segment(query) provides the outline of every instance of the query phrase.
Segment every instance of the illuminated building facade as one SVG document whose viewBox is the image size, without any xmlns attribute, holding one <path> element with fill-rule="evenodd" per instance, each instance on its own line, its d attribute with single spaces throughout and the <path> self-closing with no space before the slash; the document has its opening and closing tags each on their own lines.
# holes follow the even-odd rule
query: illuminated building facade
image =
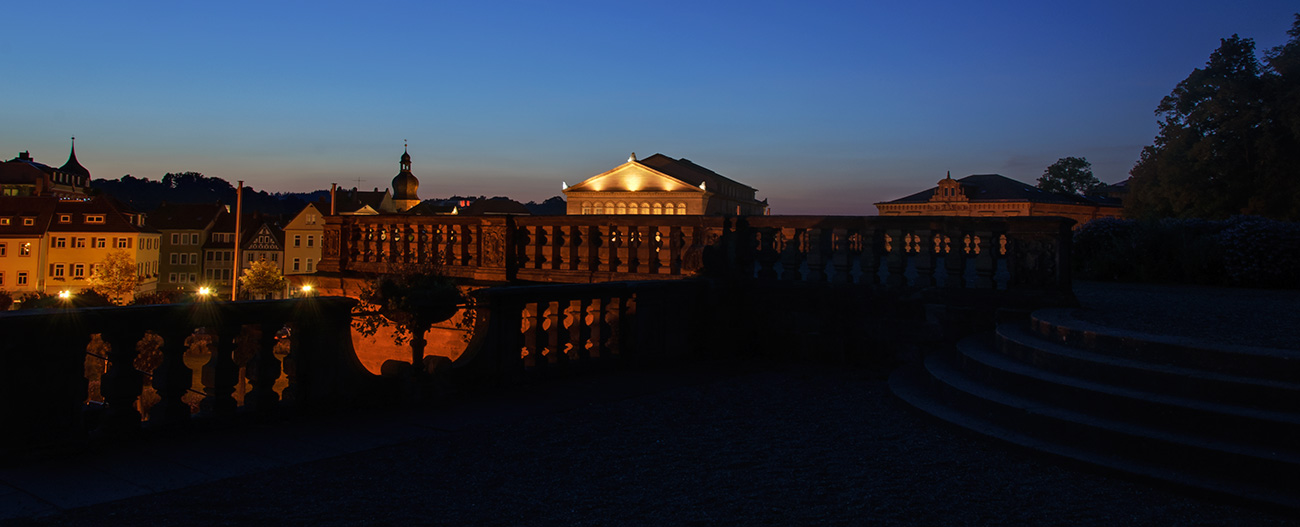
<svg viewBox="0 0 1300 527">
<path fill-rule="evenodd" d="M 756 190 L 725 177 L 686 159 L 674 159 L 659 153 L 639 161 L 633 153 L 625 163 L 563 190 L 567 203 L 567 214 L 692 215 L 759 215 L 768 213 L 767 202 L 755 200 Z"/>
<path fill-rule="evenodd" d="M 0 164 L 0 196 L 46 196 L 76 198 L 86 198 L 91 178 L 88 170 L 79 163 L 76 157 L 74 145 L 71 149 L 67 162 L 57 169 L 38 162 L 26 151 L 19 153 L 18 157 Z"/>
<path fill-rule="evenodd" d="M 1029 216 L 1056 216 L 1074 219 L 1080 225 L 1094 219 L 1105 217 L 1122 217 L 1122 205 L 1118 199 L 1101 196 L 1083 196 L 1074 194 L 1050 192 L 995 174 L 969 176 L 954 180 L 949 176 L 939 181 L 936 187 L 892 201 L 875 203 L 881 216 L 967 216 L 990 217 Z"/>
</svg>

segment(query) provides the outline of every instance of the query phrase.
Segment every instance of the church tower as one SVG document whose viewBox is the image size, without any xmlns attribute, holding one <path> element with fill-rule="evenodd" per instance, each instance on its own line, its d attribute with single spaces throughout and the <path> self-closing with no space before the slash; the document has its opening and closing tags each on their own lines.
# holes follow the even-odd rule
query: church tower
<svg viewBox="0 0 1300 527">
<path fill-rule="evenodd" d="M 411 158 L 405 147 L 400 160 L 400 172 L 392 179 L 393 200 L 397 212 L 405 212 L 421 202 L 418 196 L 419 180 L 411 173 Z"/>
</svg>

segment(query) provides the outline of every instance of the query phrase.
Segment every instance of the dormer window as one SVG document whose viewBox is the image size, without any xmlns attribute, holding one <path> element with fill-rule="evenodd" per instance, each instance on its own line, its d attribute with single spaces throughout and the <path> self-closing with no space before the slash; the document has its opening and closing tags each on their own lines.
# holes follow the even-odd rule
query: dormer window
<svg viewBox="0 0 1300 527">
<path fill-rule="evenodd" d="M 70 223 L 71 221 L 71 215 L 69 214 L 60 214 L 59 217 L 59 223 Z"/>
<path fill-rule="evenodd" d="M 11 218 L 6 217 L 4 218 L 0 218 L 0 226 L 7 226 L 11 224 Z"/>
<path fill-rule="evenodd" d="M 90 224 L 103 224 L 105 220 L 104 215 L 87 215 L 85 218 L 85 223 Z"/>
<path fill-rule="evenodd" d="M 23 225 L 26 226 L 34 226 L 35 222 L 35 219 L 30 217 L 25 217 L 27 218 L 23 218 Z"/>
</svg>

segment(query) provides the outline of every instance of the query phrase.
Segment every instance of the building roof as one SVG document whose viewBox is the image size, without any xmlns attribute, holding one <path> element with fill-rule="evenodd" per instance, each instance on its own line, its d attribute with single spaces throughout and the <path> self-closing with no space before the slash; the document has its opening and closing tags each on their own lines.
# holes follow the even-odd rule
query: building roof
<svg viewBox="0 0 1300 527">
<path fill-rule="evenodd" d="M 19 156 L 0 164 L 0 183 L 11 184 L 36 184 L 37 180 L 44 181 L 47 174 L 54 172 L 53 168 L 35 161 L 26 152 L 22 152 Z"/>
<path fill-rule="evenodd" d="M 958 180 L 967 199 L 972 202 L 983 201 L 1027 201 L 1040 203 L 1091 205 L 1110 204 L 1095 197 L 1086 197 L 1073 194 L 1050 192 L 1038 188 L 997 174 L 980 174 L 963 177 Z M 925 203 L 930 201 L 938 187 L 938 185 L 927 190 L 894 200 L 880 203 L 889 204 Z"/>
<path fill-rule="evenodd" d="M 418 193 L 419 181 L 410 170 L 411 160 L 409 153 L 404 150 L 404 152 L 400 159 L 400 172 L 392 179 L 392 196 L 394 200 L 418 200 Z"/>
<path fill-rule="evenodd" d="M 521 202 L 506 198 L 497 197 L 488 199 L 476 200 L 467 207 L 459 212 L 460 215 L 477 215 L 508 214 L 531 215 L 531 212 Z"/>
<path fill-rule="evenodd" d="M 748 189 L 754 190 L 753 188 L 716 173 L 711 170 L 696 164 L 687 159 L 674 159 L 659 153 L 638 161 L 639 162 L 674 178 L 698 187 L 701 183 L 705 183 L 707 188 L 718 189 L 724 187 L 723 182 L 741 186 Z"/>
<path fill-rule="evenodd" d="M 426 200 L 407 210 L 405 213 L 415 215 L 446 215 L 455 213 L 459 213 L 456 205 L 447 205 L 439 204 L 437 200 Z"/>
<path fill-rule="evenodd" d="M 0 224 L 0 236 L 40 236 L 47 231 L 57 203 L 57 198 L 28 196 L 21 197 L 5 196 L 0 198 L 0 218 L 10 218 L 9 226 Z M 21 218 L 34 218 L 33 225 L 25 225 Z"/>
<path fill-rule="evenodd" d="M 171 203 L 163 202 L 158 208 L 151 212 L 148 218 L 148 224 L 160 230 L 200 230 L 208 228 L 222 213 L 226 212 L 226 206 L 219 203 L 189 204 Z"/>
<path fill-rule="evenodd" d="M 390 205 L 385 207 L 385 200 L 392 200 L 388 190 L 380 191 L 376 189 L 372 191 L 360 191 L 355 188 L 349 190 L 343 189 L 337 190 L 334 195 L 337 214 L 346 214 L 360 210 L 368 206 L 378 212 L 394 212 Z M 318 208 L 323 211 L 331 211 L 329 199 L 327 196 L 319 202 Z"/>
<path fill-rule="evenodd" d="M 72 174 L 83 176 L 89 180 L 90 176 L 89 171 L 78 162 L 75 152 L 75 142 L 71 148 L 69 158 L 68 160 L 59 170 Z"/>
<path fill-rule="evenodd" d="M 49 232 L 158 232 L 152 228 L 135 224 L 132 220 L 134 213 L 121 211 L 110 198 L 99 196 L 88 200 L 78 199 L 58 199 L 55 209 L 56 219 L 51 220 Z M 103 224 L 85 222 L 86 215 L 104 215 L 104 220 Z M 70 223 L 63 223 L 57 220 L 57 216 L 68 214 L 72 216 Z"/>
</svg>

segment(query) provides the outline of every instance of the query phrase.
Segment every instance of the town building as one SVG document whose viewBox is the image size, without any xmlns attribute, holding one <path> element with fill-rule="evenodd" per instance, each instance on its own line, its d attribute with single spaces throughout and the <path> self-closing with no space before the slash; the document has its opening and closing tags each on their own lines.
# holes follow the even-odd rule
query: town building
<svg viewBox="0 0 1300 527">
<path fill-rule="evenodd" d="M 1118 199 L 1101 196 L 1083 196 L 1075 194 L 1050 192 L 997 174 L 973 175 L 954 180 L 950 174 L 933 188 L 894 200 L 875 204 L 881 216 L 968 216 L 991 217 L 1028 216 L 1055 216 L 1073 219 L 1080 225 L 1094 219 L 1105 217 L 1122 217 L 1122 205 Z"/>
<path fill-rule="evenodd" d="M 125 253 L 134 267 L 137 280 L 135 289 L 119 299 L 128 303 L 139 295 L 156 291 L 159 266 L 160 234 L 144 225 L 144 216 L 133 212 L 123 212 L 122 205 L 107 197 L 67 199 L 50 196 L 0 196 L 0 289 L 16 293 L 24 292 L 54 294 L 64 291 L 77 292 L 91 287 L 91 275 L 114 252 Z"/>
<path fill-rule="evenodd" d="M 324 216 L 316 204 L 309 204 L 284 227 L 284 243 L 285 275 L 306 274 L 314 274 L 316 264 L 319 263 L 322 254 L 321 247 L 324 230 Z"/>
<path fill-rule="evenodd" d="M 567 203 L 567 213 L 571 215 L 583 214 L 700 215 L 760 215 L 768 213 L 768 202 L 756 200 L 756 189 L 730 179 L 685 159 L 675 159 L 658 153 L 639 161 L 633 153 L 625 163 L 577 184 L 563 188 Z"/>
<path fill-rule="evenodd" d="M 275 264 L 282 276 L 285 270 L 284 265 L 285 248 L 284 243 L 284 231 L 268 219 L 254 216 L 250 221 L 245 221 L 243 234 L 239 240 L 240 246 L 240 277 L 251 267 L 254 262 L 265 261 Z M 277 293 L 270 293 L 267 298 L 284 298 L 284 290 Z M 249 297 L 248 292 L 244 291 L 241 284 L 241 297 Z"/>
<path fill-rule="evenodd" d="M 396 213 L 397 211 L 392 195 L 388 190 L 360 191 L 354 187 L 350 190 L 344 189 L 332 191 L 330 197 L 332 201 L 319 204 L 318 210 L 332 210 L 332 214 L 347 215 L 371 215 Z"/>
<path fill-rule="evenodd" d="M 228 206 L 220 204 L 186 204 L 164 203 L 149 215 L 149 224 L 159 231 L 161 243 L 158 291 L 186 290 L 193 291 L 204 285 L 206 279 L 204 265 L 205 252 L 204 246 L 221 216 L 230 214 Z"/>
<path fill-rule="evenodd" d="M 22 152 L 15 158 L 0 164 L 0 196 L 46 196 L 76 198 L 86 198 L 91 178 L 89 171 L 78 162 L 73 144 L 67 162 L 57 169 L 38 162 L 26 151 Z"/>
<path fill-rule="evenodd" d="M 236 231 L 236 214 L 221 214 L 208 232 L 206 242 L 202 246 L 202 267 L 203 279 L 200 285 L 208 287 L 221 298 L 229 298 L 234 277 L 234 267 Z"/>
</svg>

